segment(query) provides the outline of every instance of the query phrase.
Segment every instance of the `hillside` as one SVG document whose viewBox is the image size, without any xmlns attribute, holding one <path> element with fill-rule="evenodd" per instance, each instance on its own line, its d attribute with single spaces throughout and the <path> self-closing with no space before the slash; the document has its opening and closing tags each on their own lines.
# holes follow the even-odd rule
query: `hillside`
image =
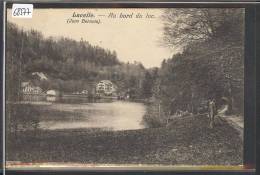
<svg viewBox="0 0 260 175">
<path fill-rule="evenodd" d="M 61 37 L 55 38 L 51 37 L 45 38 L 43 34 L 35 30 L 25 31 L 21 30 L 15 24 L 9 23 L 7 25 L 7 36 L 6 57 L 7 73 L 8 99 L 16 99 L 19 91 L 19 84 L 23 81 L 32 81 L 44 90 L 53 88 L 65 92 L 72 92 L 90 88 L 90 85 L 94 84 L 98 81 L 105 79 L 110 80 L 118 86 L 120 91 L 132 90 L 136 94 L 141 94 L 142 88 L 146 70 L 140 62 L 134 62 L 133 64 L 120 62 L 115 51 L 111 51 L 100 47 L 92 45 L 88 42 L 82 39 L 78 41 L 72 39 Z M 40 72 L 40 73 L 48 76 L 48 80 L 38 81 L 31 75 L 36 72 Z"/>
</svg>

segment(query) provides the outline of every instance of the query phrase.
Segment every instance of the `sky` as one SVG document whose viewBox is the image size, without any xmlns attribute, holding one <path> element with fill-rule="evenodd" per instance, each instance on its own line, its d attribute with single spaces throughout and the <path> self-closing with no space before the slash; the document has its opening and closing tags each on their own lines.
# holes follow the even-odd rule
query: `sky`
<svg viewBox="0 0 260 175">
<path fill-rule="evenodd" d="M 163 9 L 127 9 L 115 8 L 113 9 L 34 9 L 32 18 L 16 18 L 12 17 L 10 8 L 7 12 L 7 20 L 16 24 L 25 30 L 35 29 L 43 33 L 45 37 L 51 36 L 56 37 L 63 36 L 78 40 L 82 39 L 87 41 L 93 45 L 97 45 L 109 50 L 118 52 L 116 53 L 120 61 L 133 63 L 135 61 L 141 62 L 146 68 L 155 67 L 160 67 L 162 60 L 172 57 L 173 51 L 168 48 L 163 47 L 159 44 L 163 35 L 163 24 L 160 17 L 163 13 Z M 100 24 L 94 23 L 81 23 L 82 19 L 91 21 L 92 22 L 97 22 Z M 73 17 L 73 14 L 85 14 L 85 17 Z M 69 23 L 71 19 L 80 21 L 77 23 Z M 142 18 L 137 18 L 137 16 L 142 15 Z"/>
</svg>

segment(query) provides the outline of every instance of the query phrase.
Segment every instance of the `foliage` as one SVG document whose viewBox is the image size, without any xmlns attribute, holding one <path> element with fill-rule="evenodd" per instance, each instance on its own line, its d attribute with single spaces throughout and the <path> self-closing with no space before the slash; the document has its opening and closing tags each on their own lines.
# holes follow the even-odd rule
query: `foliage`
<svg viewBox="0 0 260 175">
<path fill-rule="evenodd" d="M 223 97 L 227 99 L 230 113 L 234 112 L 243 113 L 244 70 L 244 44 L 243 35 L 244 37 L 243 17 L 244 13 L 242 9 L 168 9 L 165 13 L 164 35 L 163 40 L 164 44 L 171 48 L 174 46 L 174 48 L 182 47 L 182 52 L 174 55 L 170 59 L 164 60 L 158 73 L 158 77 L 156 85 L 154 88 L 154 96 L 162 103 L 163 109 L 165 114 L 174 114 L 177 110 L 188 111 L 193 113 L 197 113 L 200 105 L 205 103 L 209 99 L 213 98 L 217 100 L 217 105 L 223 104 Z"/>
<path fill-rule="evenodd" d="M 46 38 L 39 32 L 34 30 L 26 31 L 21 30 L 14 24 L 8 22 L 7 27 L 6 66 L 6 71 L 7 99 L 9 100 L 16 101 L 21 99 L 21 81 L 32 81 L 34 84 L 39 86 L 45 91 L 49 89 L 56 89 L 65 92 L 70 92 L 81 91 L 87 89 L 92 92 L 97 82 L 104 79 L 110 80 L 118 86 L 120 92 L 124 93 L 130 88 L 134 93 L 133 97 L 139 98 L 143 98 L 142 93 L 142 89 L 149 91 L 149 87 L 142 87 L 144 84 L 146 71 L 142 64 L 138 62 L 130 63 L 123 63 L 119 61 L 116 52 L 104 49 L 98 46 L 94 46 L 84 40 L 78 41 L 63 37 L 57 38 L 50 37 Z M 32 77 L 32 72 L 41 72 L 47 75 L 48 80 L 41 80 Z M 152 95 L 150 94 L 145 94 L 145 97 Z"/>
<path fill-rule="evenodd" d="M 244 9 L 235 8 L 198 8 L 180 8 L 176 9 L 167 9 L 161 19 L 164 21 L 164 30 L 163 41 L 166 46 L 173 47 L 181 47 L 189 45 L 190 43 L 199 42 L 205 41 L 213 39 L 218 39 L 222 41 L 226 40 L 226 42 L 240 42 L 240 45 L 243 39 L 244 35 L 243 29 L 244 25 Z"/>
<path fill-rule="evenodd" d="M 174 55 L 170 58 L 163 61 L 160 68 L 150 69 L 145 69 L 142 64 L 137 62 L 131 63 L 123 63 L 119 61 L 115 52 L 103 49 L 98 46 L 93 46 L 85 40 L 77 41 L 66 38 L 44 38 L 41 33 L 32 30 L 25 32 L 19 29 L 13 24 L 9 23 L 7 33 L 7 66 L 6 70 L 7 100 L 19 100 L 19 92 L 21 81 L 25 81 L 32 80 L 30 76 L 32 72 L 43 72 L 48 74 L 48 81 L 33 80 L 34 82 L 45 90 L 50 89 L 58 89 L 64 92 L 73 92 L 85 89 L 91 90 L 96 82 L 103 79 L 107 79 L 113 82 L 118 86 L 120 94 L 130 94 L 130 98 L 137 98 L 144 99 L 154 98 L 155 106 L 160 106 L 160 113 L 147 116 L 152 116 L 156 115 L 165 119 L 179 110 L 197 113 L 202 104 L 206 104 L 209 99 L 213 98 L 217 100 L 217 105 L 221 105 L 226 98 L 228 104 L 230 113 L 234 112 L 243 113 L 244 69 L 244 9 L 216 9 L 212 8 L 204 9 L 190 9 L 166 9 L 163 17 L 164 27 L 164 32 L 162 40 L 165 45 L 170 48 L 181 48 L 181 52 Z"/>
</svg>

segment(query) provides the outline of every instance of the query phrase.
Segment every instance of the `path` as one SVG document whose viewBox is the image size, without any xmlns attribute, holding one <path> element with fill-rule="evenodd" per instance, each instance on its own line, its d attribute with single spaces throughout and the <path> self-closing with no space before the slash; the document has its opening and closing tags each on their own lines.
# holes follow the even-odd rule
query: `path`
<svg viewBox="0 0 260 175">
<path fill-rule="evenodd" d="M 243 140 L 244 126 L 244 121 L 242 116 L 231 115 L 229 116 L 223 116 L 224 119 L 234 128 L 238 131 L 241 139 Z"/>
<path fill-rule="evenodd" d="M 223 119 L 227 121 L 229 125 L 236 129 L 239 133 L 241 139 L 243 140 L 244 126 L 244 120 L 243 116 L 233 115 L 225 115 L 225 113 L 227 109 L 227 105 L 225 106 L 221 109 L 218 112 L 219 116 Z"/>
</svg>

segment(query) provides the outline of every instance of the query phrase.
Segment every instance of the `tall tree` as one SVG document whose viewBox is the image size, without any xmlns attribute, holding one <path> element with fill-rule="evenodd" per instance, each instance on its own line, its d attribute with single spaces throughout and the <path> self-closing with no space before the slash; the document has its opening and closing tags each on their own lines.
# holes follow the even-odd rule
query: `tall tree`
<svg viewBox="0 0 260 175">
<path fill-rule="evenodd" d="M 235 8 L 230 8 L 226 9 L 222 8 L 193 8 L 186 8 L 184 9 L 180 8 L 178 9 L 166 9 L 162 18 L 164 22 L 164 29 L 163 42 L 166 46 L 170 47 L 181 48 L 190 44 L 191 43 L 199 41 L 199 42 L 209 40 L 214 38 L 215 39 L 223 40 L 224 36 L 228 36 L 228 40 L 233 41 L 241 41 L 241 38 L 243 38 L 244 13 L 244 9 Z"/>
<path fill-rule="evenodd" d="M 229 109 L 232 109 L 235 100 L 239 104 L 243 103 L 243 85 L 244 79 L 243 75 L 244 69 L 244 9 L 205 9 L 201 8 L 199 9 L 167 9 L 163 15 L 164 27 L 164 34 L 162 40 L 165 46 L 176 49 L 179 48 L 182 52 L 163 62 L 160 72 L 161 99 L 166 105 L 171 106 L 169 109 L 185 109 L 194 112 L 194 104 L 199 104 L 201 100 L 211 98 L 216 98 L 219 102 L 224 95 L 229 102 Z"/>
</svg>

